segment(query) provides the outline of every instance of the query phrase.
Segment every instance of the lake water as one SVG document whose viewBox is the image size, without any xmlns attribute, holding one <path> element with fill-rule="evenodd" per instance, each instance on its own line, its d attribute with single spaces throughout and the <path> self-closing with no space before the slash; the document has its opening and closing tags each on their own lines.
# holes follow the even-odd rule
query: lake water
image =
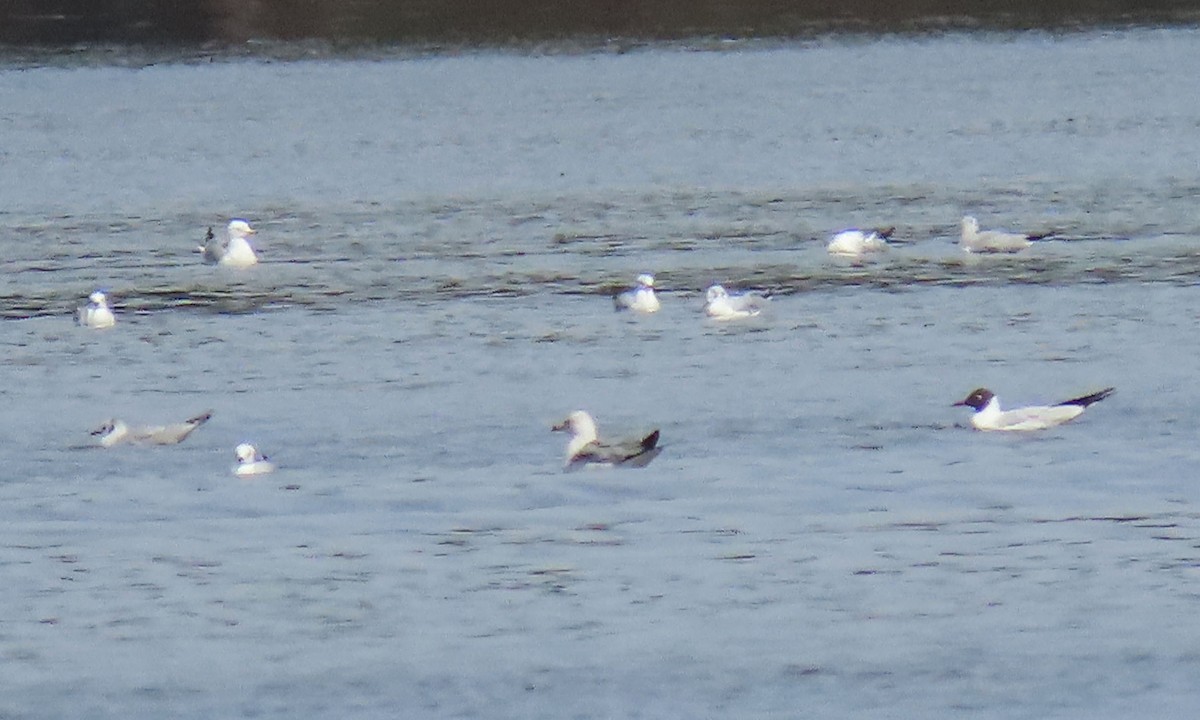
<svg viewBox="0 0 1200 720">
<path fill-rule="evenodd" d="M 1195 485 L 1200 251 L 1199 95 L 1200 31 L 1186 28 L 1062 34 L 968 34 L 547 55 L 485 52 L 440 56 L 7 66 L 0 70 L 0 248 L 3 252 L 0 459 L 0 717 L 160 718 L 265 717 L 1190 717 L 1200 705 L 1200 509 Z M 646 470 L 562 474 L 563 438 L 548 427 L 582 407 L 614 434 L 660 427 L 666 451 Z M 954 401 L 985 385 L 1010 404 L 1059 400 L 1113 385 L 1118 392 L 1071 424 L 1024 438 L 975 433 Z M 91 449 L 88 431 L 112 415 L 144 423 L 178 420 L 208 408 L 214 419 L 179 447 Z M 263 263 L 242 271 L 201 265 L 195 245 L 234 215 L 253 222 Z M 985 225 L 1057 233 L 1019 257 L 967 257 L 954 245 L 963 213 Z M 882 260 L 856 266 L 827 257 L 824 241 L 845 225 L 896 225 L 896 248 Z M 773 292 L 769 313 L 741 325 L 703 319 L 703 288 L 712 282 Z M 647 270 L 657 274 L 664 310 L 644 319 L 613 313 L 610 294 Z M 101 333 L 73 326 L 73 311 L 96 286 L 111 292 L 120 321 Z M 232 476 L 233 447 L 251 439 L 282 466 L 276 474 L 249 481 Z"/>
</svg>

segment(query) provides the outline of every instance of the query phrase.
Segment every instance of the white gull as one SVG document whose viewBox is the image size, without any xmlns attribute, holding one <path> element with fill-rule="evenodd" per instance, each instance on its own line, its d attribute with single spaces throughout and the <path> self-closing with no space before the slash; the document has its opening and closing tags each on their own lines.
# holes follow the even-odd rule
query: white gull
<svg viewBox="0 0 1200 720">
<path fill-rule="evenodd" d="M 655 280 L 652 274 L 640 274 L 636 280 L 636 286 L 617 294 L 614 298 L 614 305 L 616 310 L 630 310 L 642 313 L 650 313 L 657 312 L 660 308 L 660 303 L 655 293 L 654 286 Z"/>
<path fill-rule="evenodd" d="M 77 315 L 79 324 L 85 327 L 100 329 L 113 327 L 115 323 L 115 316 L 108 304 L 107 298 L 104 292 L 98 290 L 89 295 L 89 305 L 78 308 Z"/>
<path fill-rule="evenodd" d="M 894 227 L 889 229 L 866 231 L 855 229 L 849 229 L 841 231 L 835 234 L 827 245 L 827 250 L 830 254 L 845 257 L 860 257 L 867 254 L 876 253 L 887 251 L 890 247 L 886 241 L 894 231 Z"/>
<path fill-rule="evenodd" d="M 730 294 L 722 285 L 713 285 L 706 291 L 706 299 L 705 312 L 710 317 L 721 320 L 726 320 L 752 317 L 759 315 L 768 303 L 768 299 L 756 293 Z"/>
<path fill-rule="evenodd" d="M 980 230 L 978 220 L 971 216 L 964 216 L 961 222 L 960 245 L 964 251 L 976 253 L 1013 253 L 1018 252 L 1029 247 L 1034 240 L 1039 240 L 1048 237 L 1050 233 L 1036 235 L 1017 233 L 999 230 Z"/>
<path fill-rule="evenodd" d="M 258 451 L 256 447 L 248 443 L 241 443 L 235 449 L 235 456 L 238 462 L 233 472 L 239 476 L 254 476 L 274 472 L 276 466 L 264 455 Z"/>
</svg>

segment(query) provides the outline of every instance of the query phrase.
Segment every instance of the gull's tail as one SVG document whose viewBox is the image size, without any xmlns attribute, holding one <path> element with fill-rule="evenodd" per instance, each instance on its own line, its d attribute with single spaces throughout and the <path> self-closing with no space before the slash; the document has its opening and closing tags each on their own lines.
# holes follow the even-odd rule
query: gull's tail
<svg viewBox="0 0 1200 720">
<path fill-rule="evenodd" d="M 213 413 L 210 409 L 199 415 L 188 419 L 184 421 L 185 424 L 198 426 L 208 421 L 211 417 Z"/>
<path fill-rule="evenodd" d="M 1114 392 L 1116 388 L 1110 387 L 1095 393 L 1079 397 L 1058 403 L 1057 406 L 1077 406 L 1085 408 L 1106 398 Z"/>
<path fill-rule="evenodd" d="M 652 432 L 643 438 L 641 442 L 642 452 L 647 452 L 655 448 L 658 442 L 660 434 L 657 429 Z"/>
</svg>

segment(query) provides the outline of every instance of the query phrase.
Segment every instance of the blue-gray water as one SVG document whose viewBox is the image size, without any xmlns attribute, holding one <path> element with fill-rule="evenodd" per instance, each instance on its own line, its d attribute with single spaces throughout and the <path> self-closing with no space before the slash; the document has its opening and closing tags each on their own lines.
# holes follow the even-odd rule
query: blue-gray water
<svg viewBox="0 0 1200 720">
<path fill-rule="evenodd" d="M 493 53 L 402 59 L 0 69 L 0 250 L 4 251 L 0 437 L 0 717 L 299 717 L 1185 717 L 1200 706 L 1196 457 L 1200 166 L 1193 151 L 1200 124 L 1200 33 L 1181 30 L 989 35 L 545 56 Z M 564 439 L 548 427 L 578 407 L 615 433 L 660 426 L 666 451 L 646 470 L 561 474 Z M 1054 401 L 1114 384 L 1118 392 L 1072 424 L 1027 438 L 973 433 L 952 403 L 982 384 L 1008 402 Z M 87 449 L 88 430 L 111 415 L 154 423 L 209 409 L 215 418 L 180 447 Z M 970 212 L 987 225 L 1057 232 L 1057 237 L 1013 258 L 966 258 L 953 244 L 960 215 Z M 238 215 L 256 224 L 263 264 L 240 272 L 201 265 L 195 249 L 205 229 Z M 712 281 L 775 292 L 769 314 L 745 325 L 717 325 L 701 318 L 702 289 Z M 883 261 L 858 266 L 830 260 L 822 246 L 832 231 L 853 225 L 897 225 L 898 247 Z M 608 294 L 645 270 L 657 273 L 665 308 L 647 319 L 614 314 Z M 118 305 L 118 327 L 98 333 L 73 326 L 72 311 L 94 287 L 107 287 Z M 282 465 L 278 473 L 248 482 L 231 476 L 233 446 L 252 439 Z"/>
</svg>

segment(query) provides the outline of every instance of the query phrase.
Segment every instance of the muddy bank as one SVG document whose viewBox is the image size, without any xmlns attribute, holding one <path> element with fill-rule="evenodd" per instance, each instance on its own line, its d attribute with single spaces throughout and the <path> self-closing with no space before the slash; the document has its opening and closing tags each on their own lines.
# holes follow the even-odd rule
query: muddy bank
<svg viewBox="0 0 1200 720">
<path fill-rule="evenodd" d="M 408 2 L 309 0 L 204 0 L 190 4 L 161 0 L 120 2 L 3 0 L 0 4 L 0 44 L 61 46 L 94 43 L 176 44 L 239 43 L 252 39 L 279 40 L 319 39 L 342 43 L 502 45 L 574 39 L 618 38 L 656 40 L 711 36 L 730 37 L 796 38 L 835 32 L 919 32 L 967 28 L 1015 29 L 1174 24 L 1194 23 L 1198 16 L 1195 4 L 1184 0 L 1113 0 L 1106 2 L 1019 0 L 971 0 L 949 3 L 938 0 L 844 0 L 743 0 L 734 3 L 721 0 L 591 0 L 582 2 L 507 0 L 419 0 Z"/>
</svg>

